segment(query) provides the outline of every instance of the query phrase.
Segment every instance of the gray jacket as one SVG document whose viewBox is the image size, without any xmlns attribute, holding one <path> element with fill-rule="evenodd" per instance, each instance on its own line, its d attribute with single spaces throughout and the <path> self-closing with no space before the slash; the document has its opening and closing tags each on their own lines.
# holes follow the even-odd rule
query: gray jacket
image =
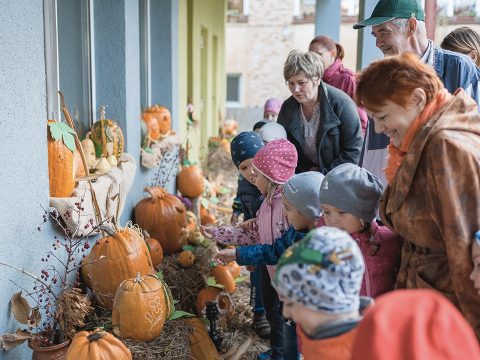
<svg viewBox="0 0 480 360">
<path fill-rule="evenodd" d="M 318 92 L 320 108 L 320 123 L 316 138 L 320 171 L 324 174 L 340 164 L 349 163 L 358 164 L 363 143 L 361 126 L 356 105 L 349 96 L 342 91 L 321 81 Z M 288 138 L 296 147 L 298 154 L 298 162 L 296 174 L 310 170 L 314 165 L 302 151 L 303 139 L 300 110 L 300 105 L 292 95 L 282 105 L 278 118 L 278 123 L 284 126 L 287 132 Z"/>
</svg>

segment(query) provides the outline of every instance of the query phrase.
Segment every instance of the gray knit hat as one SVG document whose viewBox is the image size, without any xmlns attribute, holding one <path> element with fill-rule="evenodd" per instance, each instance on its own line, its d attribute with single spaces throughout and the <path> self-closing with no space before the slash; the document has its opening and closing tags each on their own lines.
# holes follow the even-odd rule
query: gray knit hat
<svg viewBox="0 0 480 360">
<path fill-rule="evenodd" d="M 309 171 L 292 176 L 283 186 L 283 194 L 287 201 L 293 205 L 301 214 L 311 219 L 319 218 L 321 215 L 320 187 L 324 178 L 324 175 L 315 171 Z"/>
<path fill-rule="evenodd" d="M 321 186 L 320 195 L 323 204 L 331 205 L 355 216 L 367 222 L 371 222 L 375 218 L 380 198 L 383 191 L 383 185 L 379 179 L 373 174 L 366 170 L 356 165 L 350 163 L 346 163 L 336 167 L 326 174 Z"/>
<path fill-rule="evenodd" d="M 280 296 L 296 303 L 317 311 L 321 311 L 333 314 L 347 313 L 359 309 L 360 297 L 360 291 L 365 268 L 364 261 L 359 247 L 347 232 L 331 227 L 323 226 L 309 232 L 306 237 L 293 245 L 284 252 L 278 262 L 274 278 L 272 283 Z"/>
</svg>

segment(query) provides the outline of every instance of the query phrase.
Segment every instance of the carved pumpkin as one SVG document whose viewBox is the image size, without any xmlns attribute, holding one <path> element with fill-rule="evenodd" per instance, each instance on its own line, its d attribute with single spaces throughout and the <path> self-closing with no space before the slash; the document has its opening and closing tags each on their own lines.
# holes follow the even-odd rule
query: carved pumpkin
<svg viewBox="0 0 480 360">
<path fill-rule="evenodd" d="M 197 218 L 193 212 L 191 211 L 187 211 L 186 213 L 187 221 L 187 225 L 186 229 L 191 232 L 196 231 L 197 229 Z"/>
<path fill-rule="evenodd" d="M 176 196 L 169 194 L 163 189 L 159 187 L 146 187 L 144 190 L 150 194 L 150 197 L 143 199 L 135 206 L 134 213 L 136 223 L 143 229 L 147 230 L 152 237 L 159 241 L 165 254 L 172 254 L 178 252 L 182 247 L 186 241 L 186 210 L 184 205 Z"/>
<path fill-rule="evenodd" d="M 230 320 L 234 314 L 234 308 L 232 299 L 228 293 L 222 289 L 215 287 L 208 287 L 203 289 L 198 293 L 196 307 L 197 315 L 201 317 L 205 317 L 206 302 L 211 301 L 216 301 L 218 310 L 221 317 L 225 317 Z"/>
<path fill-rule="evenodd" d="M 193 331 L 189 335 L 189 339 L 191 354 L 192 358 L 198 360 L 219 360 L 220 357 L 209 335 L 206 327 L 200 319 L 196 318 L 190 318 L 184 320 L 193 327 Z"/>
<path fill-rule="evenodd" d="M 177 262 L 181 267 L 185 268 L 189 267 L 193 265 L 195 261 L 195 256 L 191 251 L 187 250 L 185 250 L 180 253 L 177 258 Z"/>
<path fill-rule="evenodd" d="M 47 126 L 48 150 L 48 163 L 49 179 L 50 197 L 70 197 L 75 187 L 75 176 L 74 153 L 66 146 L 62 140 L 55 140 L 52 136 L 48 127 Z M 52 120 L 48 120 L 48 123 L 55 123 L 56 121 Z"/>
<path fill-rule="evenodd" d="M 104 148 L 102 137 L 105 136 L 106 146 L 106 150 L 105 148 L 106 155 L 114 155 L 118 159 L 124 150 L 124 140 L 123 133 L 120 127 L 114 120 L 108 119 L 103 119 L 103 130 L 102 129 L 102 120 L 99 120 L 93 124 L 91 131 L 91 138 L 95 145 L 96 153 L 96 157 L 101 157 L 104 152 L 103 146 Z M 104 134 L 102 135 L 102 130 Z"/>
<path fill-rule="evenodd" d="M 150 119 L 156 119 L 158 126 L 159 135 L 154 134 L 150 133 L 151 137 L 156 140 L 160 138 L 160 136 L 164 136 L 169 134 L 171 129 L 171 116 L 170 112 L 166 107 L 159 105 L 153 105 L 145 110 L 142 115 L 143 120 L 147 122 L 147 127 L 151 121 Z"/>
<path fill-rule="evenodd" d="M 99 304 L 104 307 L 111 309 L 113 304 L 115 293 L 118 287 L 124 280 L 135 277 L 136 273 L 147 274 L 154 271 L 152 261 L 148 249 L 144 240 L 136 231 L 129 228 L 120 229 L 118 231 L 106 226 L 99 227 L 109 235 L 99 240 L 98 240 L 87 257 L 85 257 L 82 263 L 82 275 L 87 278 L 85 282 L 89 284 Z"/>
<path fill-rule="evenodd" d="M 204 179 L 201 168 L 195 165 L 189 165 L 187 166 L 182 166 L 181 170 L 177 176 L 177 187 L 181 194 L 188 197 L 193 198 L 200 196 L 203 192 L 205 188 L 204 185 Z"/>
<path fill-rule="evenodd" d="M 230 271 L 234 278 L 238 277 L 239 276 L 241 272 L 241 268 L 236 261 L 231 261 L 233 262 L 230 262 L 226 265 L 229 271 Z"/>
<path fill-rule="evenodd" d="M 81 359 L 86 360 L 101 360 L 105 359 L 126 360 L 131 360 L 132 356 L 130 350 L 118 339 L 113 335 L 100 329 L 97 329 L 92 332 L 86 331 L 81 331 L 76 334 L 71 343 L 65 356 L 65 360 L 77 360 Z"/>
<path fill-rule="evenodd" d="M 143 129 L 143 124 L 145 124 L 148 131 L 149 137 L 154 140 L 158 140 L 160 137 L 160 131 L 159 124 L 156 117 L 154 112 L 144 111 L 142 114 L 142 118 L 143 122 L 142 127 Z"/>
<path fill-rule="evenodd" d="M 135 278 L 126 280 L 118 287 L 113 304 L 112 318 L 113 330 L 114 334 L 122 338 L 129 338 L 138 341 L 152 341 L 160 335 L 165 321 L 169 317 L 165 294 L 163 287 L 167 286 L 154 275 L 141 276 L 138 272 Z"/>
<path fill-rule="evenodd" d="M 164 255 L 163 254 L 163 250 L 159 242 L 155 239 L 148 236 L 147 235 L 146 239 L 150 252 L 151 257 L 153 265 L 156 268 L 162 263 Z"/>
<path fill-rule="evenodd" d="M 215 278 L 217 284 L 220 284 L 224 286 L 226 291 L 231 294 L 235 292 L 236 288 L 236 285 L 235 280 L 232 274 L 228 268 L 227 266 L 221 265 L 217 265 L 211 270 L 212 274 Z"/>
<path fill-rule="evenodd" d="M 216 221 L 216 217 L 212 214 L 211 215 L 210 211 L 201 205 L 200 210 L 200 221 L 202 225 L 214 225 Z"/>
</svg>

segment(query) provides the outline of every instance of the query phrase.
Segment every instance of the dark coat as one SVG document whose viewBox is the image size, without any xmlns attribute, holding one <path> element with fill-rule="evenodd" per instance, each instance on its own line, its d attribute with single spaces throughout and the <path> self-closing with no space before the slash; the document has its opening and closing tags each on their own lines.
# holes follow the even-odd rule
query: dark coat
<svg viewBox="0 0 480 360">
<path fill-rule="evenodd" d="M 336 166 L 345 163 L 358 164 L 363 143 L 362 132 L 357 107 L 351 98 L 342 91 L 321 81 L 318 92 L 320 107 L 320 123 L 316 138 L 318 151 L 318 162 L 321 172 L 325 174 Z M 300 105 L 292 95 L 283 104 L 278 117 L 278 123 L 284 126 L 287 132 L 288 138 L 296 147 L 299 158 L 296 173 L 308 171 L 314 166 L 302 150 L 303 138 L 301 123 Z"/>
</svg>

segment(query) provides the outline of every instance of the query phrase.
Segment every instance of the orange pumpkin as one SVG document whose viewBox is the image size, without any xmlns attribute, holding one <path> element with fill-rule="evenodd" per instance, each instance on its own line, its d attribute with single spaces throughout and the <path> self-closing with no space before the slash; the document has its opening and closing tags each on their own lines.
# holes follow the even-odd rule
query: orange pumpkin
<svg viewBox="0 0 480 360">
<path fill-rule="evenodd" d="M 146 241 L 150 251 L 150 253 L 152 260 L 153 265 L 156 269 L 163 261 L 163 250 L 160 244 L 156 239 L 147 236 Z"/>
<path fill-rule="evenodd" d="M 142 274 L 154 272 L 152 261 L 146 244 L 142 237 L 135 231 L 129 228 L 121 229 L 117 231 L 107 226 L 101 226 L 100 229 L 107 232 L 108 236 L 98 240 L 92 248 L 90 254 L 83 259 L 82 266 L 82 273 L 86 280 L 85 282 L 90 285 L 93 292 L 99 304 L 104 307 L 111 309 L 113 304 L 115 293 L 119 285 L 125 280 L 134 277 L 138 271 Z"/>
<path fill-rule="evenodd" d="M 131 360 L 132 356 L 130 350 L 118 339 L 113 335 L 100 329 L 97 329 L 91 332 L 89 331 L 81 331 L 76 334 L 71 343 L 65 356 L 65 360 L 100 360 L 104 359 L 127 360 Z"/>
<path fill-rule="evenodd" d="M 211 270 L 212 274 L 215 278 L 217 284 L 220 284 L 224 286 L 226 291 L 231 294 L 235 292 L 236 288 L 236 285 L 235 280 L 232 274 L 228 268 L 227 266 L 221 265 L 217 265 Z"/>
<path fill-rule="evenodd" d="M 185 206 L 178 198 L 173 195 L 169 194 L 163 189 L 159 187 L 146 187 L 144 190 L 151 196 L 142 200 L 134 207 L 134 214 L 136 223 L 143 229 L 147 230 L 153 238 L 159 241 L 165 254 L 172 254 L 178 252 L 182 247 L 186 241 L 186 237 L 187 233 L 185 228 L 187 223 Z"/>
<path fill-rule="evenodd" d="M 112 321 L 114 334 L 122 338 L 129 338 L 138 341 L 151 341 L 159 336 L 163 328 L 164 323 L 169 316 L 169 309 L 165 302 L 170 300 L 165 296 L 164 283 L 154 275 L 141 276 L 138 272 L 135 278 L 123 281 L 116 291 L 112 313 Z"/>
<path fill-rule="evenodd" d="M 190 198 L 194 198 L 200 196 L 204 191 L 205 187 L 204 182 L 204 178 L 201 170 L 198 166 L 194 165 L 187 166 L 182 166 L 181 170 L 177 176 L 177 187 L 182 195 Z"/>
<path fill-rule="evenodd" d="M 216 218 L 212 213 L 211 215 L 210 211 L 201 205 L 200 210 L 200 221 L 202 225 L 211 225 L 215 224 L 216 220 Z"/>
<path fill-rule="evenodd" d="M 145 124 L 146 124 L 150 138 L 154 140 L 158 140 L 160 137 L 160 130 L 158 122 L 154 114 L 154 113 L 146 111 L 142 113 L 142 119 Z"/>
<path fill-rule="evenodd" d="M 191 232 L 196 231 L 197 229 L 197 218 L 193 212 L 191 211 L 187 211 L 186 213 L 187 221 L 187 225 L 186 229 Z"/>
<path fill-rule="evenodd" d="M 169 134 L 171 129 L 171 116 L 170 111 L 166 107 L 159 105 L 153 105 L 145 110 L 142 115 L 142 118 L 150 118 L 156 119 L 158 126 L 159 135 L 155 138 L 151 133 L 152 139 L 158 140 L 160 136 L 164 136 Z"/>
<path fill-rule="evenodd" d="M 77 178 L 86 176 L 87 174 L 85 171 L 85 170 L 81 157 L 80 152 L 77 150 L 76 149 L 74 155 L 75 173 L 75 177 L 77 177 Z"/>
<path fill-rule="evenodd" d="M 64 144 L 62 140 L 55 140 L 50 133 L 50 130 L 47 126 L 48 152 L 48 165 L 49 179 L 50 197 L 70 197 L 75 187 L 75 176 L 74 153 Z M 55 120 L 48 120 L 48 123 L 55 123 Z"/>
<path fill-rule="evenodd" d="M 230 136 L 235 135 L 236 131 L 237 130 L 239 126 L 238 122 L 232 119 L 227 119 L 224 124 L 222 128 L 222 133 L 225 135 Z"/>
<path fill-rule="evenodd" d="M 220 357 L 209 335 L 206 327 L 200 319 L 196 318 L 189 318 L 184 320 L 193 327 L 193 332 L 189 333 L 189 339 L 191 354 L 193 359 L 200 360 L 219 360 Z"/>
<path fill-rule="evenodd" d="M 185 268 L 189 267 L 193 265 L 195 261 L 195 256 L 191 251 L 185 250 L 180 253 L 177 258 L 177 262 L 181 267 Z"/>
<path fill-rule="evenodd" d="M 239 276 L 241 272 L 241 268 L 236 261 L 231 261 L 233 262 L 230 262 L 226 265 L 229 271 L 230 271 L 234 278 L 238 277 Z"/>
<path fill-rule="evenodd" d="M 230 320 L 234 314 L 234 308 L 232 299 L 228 293 L 222 289 L 215 287 L 208 287 L 203 289 L 198 293 L 196 307 L 197 315 L 201 317 L 205 317 L 206 302 L 211 301 L 216 301 L 218 310 L 221 317 L 225 317 Z"/>
</svg>

